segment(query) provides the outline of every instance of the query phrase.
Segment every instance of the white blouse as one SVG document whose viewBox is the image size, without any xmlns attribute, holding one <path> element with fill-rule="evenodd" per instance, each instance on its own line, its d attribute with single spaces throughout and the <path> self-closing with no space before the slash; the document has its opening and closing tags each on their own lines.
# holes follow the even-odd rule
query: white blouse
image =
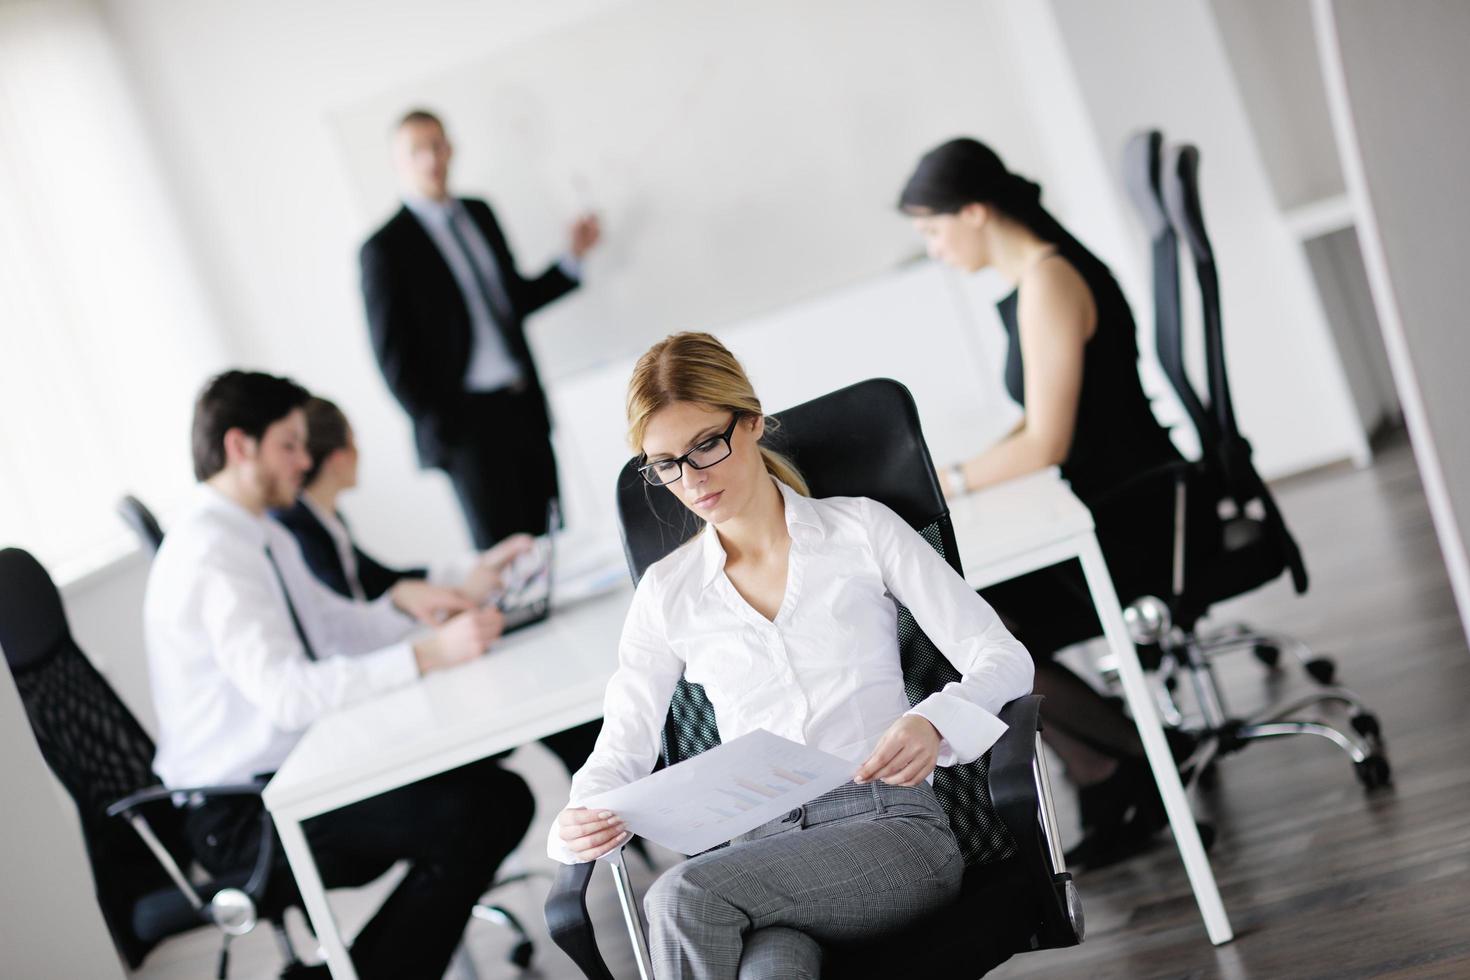
<svg viewBox="0 0 1470 980">
<path fill-rule="evenodd" d="M 942 737 L 938 765 L 969 763 L 985 752 L 1005 728 L 994 716 L 1004 704 L 1031 691 L 1033 661 L 991 608 L 920 535 L 882 503 L 860 497 L 809 499 L 779 483 L 791 542 L 786 592 L 774 620 L 767 620 L 740 596 L 724 573 L 725 552 L 713 527 L 649 568 L 637 588 L 620 640 L 619 667 L 606 690 L 603 727 L 591 757 L 573 779 L 569 805 L 648 775 L 655 762 L 672 693 L 681 676 L 704 685 L 724 741 L 760 728 L 858 763 L 867 758 L 885 731 L 906 712 L 929 719 Z M 898 646 L 896 601 L 909 608 L 922 630 L 963 676 L 910 709 L 903 685 Z M 551 826 L 548 855 L 567 864 L 577 862 Z"/>
</svg>

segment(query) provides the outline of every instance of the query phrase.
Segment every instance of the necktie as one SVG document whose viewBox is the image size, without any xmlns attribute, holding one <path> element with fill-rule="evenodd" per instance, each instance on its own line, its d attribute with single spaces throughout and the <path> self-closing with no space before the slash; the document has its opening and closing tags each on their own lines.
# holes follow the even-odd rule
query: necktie
<svg viewBox="0 0 1470 980">
<path fill-rule="evenodd" d="M 264 550 L 284 596 L 292 623 L 308 659 L 315 661 L 317 657 L 314 651 L 300 620 L 283 576 L 268 544 Z"/>
<path fill-rule="evenodd" d="M 489 311 L 500 329 L 504 331 L 512 316 L 511 304 L 502 284 L 496 277 L 488 276 L 476 258 L 460 226 L 460 222 L 472 220 L 462 210 L 456 208 L 450 211 L 447 227 L 471 269 L 476 283 Z"/>
</svg>

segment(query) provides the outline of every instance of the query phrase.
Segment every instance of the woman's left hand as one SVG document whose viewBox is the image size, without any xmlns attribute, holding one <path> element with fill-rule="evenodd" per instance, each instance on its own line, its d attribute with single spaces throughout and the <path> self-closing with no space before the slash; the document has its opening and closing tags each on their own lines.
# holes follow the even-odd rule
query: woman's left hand
<svg viewBox="0 0 1470 980">
<path fill-rule="evenodd" d="M 941 743 L 941 737 L 936 728 L 926 719 L 918 715 L 906 714 L 897 720 L 882 736 L 870 757 L 860 766 L 854 777 L 855 783 L 865 783 L 876 779 L 895 786 L 914 786 L 925 780 L 935 767 Z"/>
</svg>

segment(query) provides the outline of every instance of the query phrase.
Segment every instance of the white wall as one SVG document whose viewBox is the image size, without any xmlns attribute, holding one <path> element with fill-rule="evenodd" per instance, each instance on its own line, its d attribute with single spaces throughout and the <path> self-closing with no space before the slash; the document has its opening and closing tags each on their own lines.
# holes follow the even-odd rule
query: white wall
<svg viewBox="0 0 1470 980">
<path fill-rule="evenodd" d="M 366 222 L 379 221 L 399 205 L 395 181 L 382 159 L 385 135 L 406 106 L 425 103 L 444 113 L 456 144 L 458 185 L 488 193 L 530 263 L 564 246 L 564 222 L 583 205 L 601 211 L 609 235 L 588 263 L 591 287 L 558 302 L 537 319 L 533 337 L 542 374 L 556 379 L 645 348 L 674 330 L 735 324 L 888 270 L 920 249 L 912 228 L 894 209 L 898 192 L 921 151 L 959 132 L 983 133 L 1023 170 L 1035 163 L 1034 136 L 1008 50 L 995 30 L 995 4 L 924 0 L 897 6 L 884 0 L 706 0 L 635 0 L 479 61 L 367 97 L 331 118 Z"/>
<path fill-rule="evenodd" d="M 1470 127 L 1459 104 L 1470 87 L 1470 6 L 1451 0 L 1386 5 L 1362 0 L 1318 0 L 1314 8 L 1337 136 L 1351 191 L 1364 226 L 1360 229 L 1368 275 L 1426 493 L 1466 633 L 1470 637 L 1470 566 L 1464 537 L 1470 525 L 1470 441 L 1464 436 L 1470 401 L 1464 375 L 1470 364 L 1470 333 L 1464 324 L 1470 305 L 1470 281 L 1461 269 L 1470 211 L 1463 180 L 1470 169 Z"/>
<path fill-rule="evenodd" d="M 1209 0 L 1232 69 L 1278 204 L 1283 210 L 1341 194 L 1346 189 L 1333 138 L 1325 88 L 1319 68 L 1309 0 Z"/>
<path fill-rule="evenodd" d="M 96 902 L 88 861 L 74 814 L 37 748 L 10 672 L 0 668 L 0 784 L 5 787 L 4 847 L 0 847 L 0 960 L 0 973 L 13 978 L 73 977 L 82 978 L 121 978 L 124 974 Z"/>
<path fill-rule="evenodd" d="M 1207 0 L 1138 0 L 1125 4 L 1100 4 L 1084 0 L 1051 0 L 1050 6 L 1087 108 L 1090 128 L 1108 163 L 1114 197 L 1121 197 L 1120 155 L 1129 135 L 1143 127 L 1161 128 L 1169 142 L 1190 142 L 1200 148 L 1203 204 L 1220 272 L 1225 337 L 1235 405 L 1242 429 L 1255 447 L 1257 465 L 1268 478 L 1349 457 L 1366 462 L 1368 450 L 1303 253 L 1280 213 Z M 1193 291 L 1185 288 L 1186 317 L 1198 310 Z M 1147 293 L 1129 293 L 1139 310 Z"/>
<path fill-rule="evenodd" d="M 768 179 L 775 206 L 725 214 L 709 232 L 736 241 L 728 223 L 745 218 L 757 232 L 752 274 L 721 279 L 730 252 L 706 245 L 650 187 L 617 171 L 629 161 L 591 159 L 581 182 L 609 213 L 606 248 L 589 265 L 589 286 L 533 322 L 532 337 L 558 377 L 578 366 L 628 357 L 671 326 L 721 329 L 879 270 L 916 246 L 889 210 L 906 161 L 942 138 L 967 130 L 995 143 L 1012 166 L 1041 180 L 1057 213 L 1114 266 L 1146 325 L 1148 289 L 1141 240 L 1116 188 L 1115 159 L 1129 130 L 1153 122 L 1205 145 L 1207 203 L 1253 194 L 1266 208 L 1270 197 L 1203 0 L 1189 0 L 1166 28 L 1185 31 L 1174 45 L 1146 41 L 1143 14 L 1093 13 L 1081 6 L 930 0 L 920 8 L 872 4 L 770 9 L 764 48 L 758 20 L 731 22 L 739 53 L 722 55 L 711 92 L 748 91 L 749 114 L 721 94 L 714 101 L 732 134 L 763 145 L 730 144 L 734 162 L 792 161 L 787 180 Z M 390 110 L 424 97 L 500 127 L 529 126 L 523 145 L 552 142 L 553 173 L 532 202 L 498 200 L 527 265 L 554 251 L 573 201 L 564 136 L 568 125 L 602 104 L 599 84 L 649 76 L 578 67 L 577 51 L 642 30 L 637 49 L 677 51 L 712 34 L 690 13 L 650 19 L 660 0 L 559 0 L 550 3 L 350 2 L 107 0 L 185 205 L 194 217 L 231 343 L 245 362 L 292 374 L 341 403 L 358 425 L 364 485 L 345 505 L 370 545 L 394 561 L 459 551 L 467 539 L 445 479 L 416 470 L 406 421 L 381 382 L 367 346 L 356 282 L 354 249 L 388 206 L 384 147 L 372 145 Z M 1360 433 L 1309 291 L 1305 262 L 1252 197 L 1232 222 L 1216 207 L 1237 398 L 1264 472 L 1275 476 L 1360 452 Z M 498 173 L 518 189 L 535 184 L 523 163 L 498 156 L 475 125 L 457 125 L 466 189 L 496 194 Z M 622 281 L 656 282 L 659 268 L 628 269 L 638 250 L 680 246 L 709 260 L 665 307 Z M 1152 73 L 1182 62 L 1208 94 L 1209 104 L 1152 84 Z M 847 154 L 868 156 L 841 169 L 801 140 L 808 131 L 840 139 Z M 546 85 L 544 59 L 575 76 L 549 100 L 516 85 L 531 77 Z M 1145 363 L 1146 382 L 1166 423 L 1180 419 L 1157 373 Z M 1197 133 L 1196 117 L 1224 110 L 1234 129 Z M 797 178 L 822 189 L 823 208 L 803 209 Z M 914 122 L 882 91 L 915 93 Z M 805 264 L 785 258 L 790 243 L 825 257 Z M 698 80 L 671 73 L 666 87 L 676 94 Z M 761 266 L 760 236 L 783 261 Z M 654 159 L 682 158 L 677 136 Z M 689 304 L 707 282 L 708 309 Z M 855 335 L 884 325 L 853 323 Z M 719 131 L 702 119 L 696 136 Z M 492 82 L 511 94 L 481 93 Z M 834 86 L 823 71 L 852 81 Z M 1249 178 L 1232 177 L 1250 159 Z"/>
<path fill-rule="evenodd" d="M 185 205 L 199 218 L 201 253 L 219 286 L 231 339 L 245 362 L 289 373 L 340 402 L 356 423 L 363 452 L 363 489 L 346 500 L 347 511 L 371 546 L 395 561 L 458 551 L 467 541 L 446 480 L 416 470 L 406 421 L 381 382 L 367 343 L 355 271 L 355 247 L 389 207 L 384 130 L 393 111 L 422 98 L 445 104 L 460 145 L 465 188 L 495 196 L 527 266 L 556 249 L 570 205 L 550 194 L 528 202 L 497 197 L 499 174 L 512 189 L 532 186 L 521 162 L 497 156 L 473 122 L 484 117 L 476 82 L 508 78 L 513 117 L 542 92 L 516 93 L 515 83 L 545 55 L 573 77 L 558 91 L 545 125 L 562 127 L 604 107 L 599 88 L 616 68 L 621 82 L 650 77 L 595 60 L 598 42 L 643 29 L 639 50 L 679 52 L 694 39 L 717 37 L 692 14 L 649 19 L 660 4 L 558 0 L 546 3 L 381 2 L 251 3 L 109 0 L 106 6 L 133 64 Z M 588 264 L 589 287 L 532 322 L 532 339 L 556 375 L 578 365 L 631 354 L 672 327 L 718 327 L 876 272 L 920 248 L 891 206 L 905 171 L 923 148 L 964 130 L 983 132 L 1021 169 L 1038 172 L 1034 130 L 1010 81 L 1011 54 L 986 27 L 995 5 L 928 0 L 921 10 L 874 3 L 770 8 L 768 31 L 734 4 L 696 9 L 722 12 L 742 40 L 719 52 L 714 120 L 702 120 L 702 136 L 724 127 L 732 137 L 725 170 L 711 173 L 709 196 L 761 160 L 771 200 L 723 214 L 705 236 L 765 240 L 782 262 L 761 267 L 761 245 L 750 251 L 758 273 L 725 275 L 730 251 L 701 241 L 654 185 L 635 180 L 636 201 L 617 195 L 627 174 L 599 172 L 600 158 L 588 159 L 589 180 L 608 212 L 605 249 Z M 677 294 L 686 301 L 665 306 L 625 284 L 656 280 L 669 247 L 704 257 Z M 842 136 L 839 155 L 803 142 L 808 131 Z M 680 160 L 676 134 L 656 140 L 652 160 Z M 922 113 L 881 95 L 885 87 L 925 100 Z M 692 80 L 675 73 L 651 79 L 676 94 Z M 872 67 L 841 56 L 840 45 L 862 52 Z M 639 67 L 656 72 L 666 67 L 652 54 Z M 628 270 L 641 247 L 649 264 Z M 802 254 L 847 256 L 837 264 Z M 804 207 L 801 183 L 813 188 Z"/>
<path fill-rule="evenodd" d="M 368 0 L 261 0 L 245 4 L 222 0 L 103 0 L 136 79 L 171 181 L 194 223 L 199 256 L 220 297 L 221 327 L 242 364 L 288 374 L 339 402 L 359 429 L 364 490 L 346 503 L 349 514 L 386 559 L 407 561 L 460 552 L 469 542 L 446 479 L 416 470 L 408 423 L 380 380 L 367 340 L 355 267 L 356 246 L 369 227 L 346 178 L 347 171 L 329 127 L 329 115 L 365 95 L 473 61 L 611 5 L 611 0 L 544 0 L 538 3 Z"/>
<path fill-rule="evenodd" d="M 683 21 L 679 31 L 639 19 L 639 10 L 663 9 L 656 0 L 550 0 L 546 3 L 323 0 L 305 6 L 285 0 L 101 0 L 127 58 L 217 303 L 225 343 L 245 363 L 291 374 L 339 401 L 357 423 L 363 454 L 363 486 L 346 504 L 369 547 L 394 561 L 455 553 L 468 544 L 457 507 L 442 475 L 417 471 L 406 421 L 386 391 L 366 343 L 354 259 L 357 244 L 386 208 L 386 158 L 369 145 L 381 113 L 420 92 L 456 105 L 456 84 L 499 76 L 544 51 L 566 60 L 569 38 L 593 45 L 601 23 L 638 24 L 670 47 L 700 28 Z M 856 120 L 875 105 L 874 129 L 904 135 L 880 151 L 889 163 L 856 165 L 837 193 L 863 216 L 839 218 L 795 205 L 751 219 L 775 235 L 864 228 L 879 244 L 850 265 L 857 280 L 919 246 L 889 209 L 896 187 L 874 178 L 943 138 L 967 130 L 997 145 L 1012 166 L 1040 180 L 1056 213 L 1113 266 L 1147 331 L 1150 298 L 1143 241 L 1117 183 L 1117 159 L 1128 132 L 1150 124 L 1202 145 L 1206 201 L 1221 259 L 1229 350 L 1238 407 L 1264 472 L 1273 477 L 1359 452 L 1361 432 L 1310 288 L 1305 260 L 1283 226 L 1206 0 L 1122 5 L 928 0 L 922 18 L 906 7 L 890 45 L 851 41 L 875 63 L 858 91 L 872 94 L 889 75 L 896 87 L 975 72 L 973 85 L 932 85 L 924 112 L 937 131 L 923 138 L 881 100 L 843 97 L 823 82 L 820 104 L 791 93 L 792 118 L 770 131 L 761 120 L 735 119 L 732 129 L 773 143 L 758 149 L 773 159 L 801 151 L 802 116 L 828 112 Z M 615 322 L 576 323 L 602 367 L 556 377 L 551 396 L 562 423 L 557 436 L 572 520 L 611 512 L 602 460 L 623 458 L 620 377 L 652 329 L 629 310 Z M 865 282 L 820 289 L 793 303 L 785 279 L 716 314 L 679 323 L 772 344 L 740 348 L 755 368 L 803 328 L 814 332 L 797 345 L 810 352 L 840 315 L 845 348 L 824 352 L 833 371 L 854 380 L 905 317 L 878 303 L 863 303 Z M 143 577 L 134 570 L 67 596 L 86 607 L 78 632 L 101 623 L 96 655 L 141 673 L 141 643 L 129 622 Z M 527 263 L 554 250 L 565 213 L 543 214 L 500 201 Z M 620 226 L 610 197 L 606 250 L 590 264 L 587 294 L 617 291 L 619 237 L 654 233 Z M 986 281 L 936 278 L 971 314 L 973 336 L 998 341 Z M 457 127 L 467 178 L 494 196 L 499 161 L 472 126 Z M 800 73 L 762 69 L 745 78 L 759 106 L 800 82 Z M 913 295 L 903 313 L 948 330 L 930 297 Z M 977 360 L 971 389 L 999 397 L 999 371 Z M 963 431 L 929 433 L 939 458 L 961 456 Z M 809 66 L 853 64 L 814 45 L 791 55 Z M 986 66 L 925 68 L 922 56 L 937 51 L 953 62 L 967 52 Z M 127 675 L 119 687 L 146 719 L 146 682 Z M 1145 335 L 1145 382 L 1155 395 L 1165 391 Z M 866 4 L 853 17 L 869 26 L 888 14 L 886 5 Z M 921 401 L 952 397 L 920 377 L 914 384 Z M 577 420 L 590 390 L 599 413 L 590 428 Z M 1183 418 L 1167 396 L 1155 406 L 1166 423 Z M 789 402 L 779 381 L 765 396 L 774 408 Z M 532 326 L 533 340 L 556 325 L 545 317 Z M 967 431 L 978 449 L 987 431 L 979 422 Z M 576 101 L 563 99 L 556 111 L 575 114 Z"/>
<path fill-rule="evenodd" d="M 131 536 L 112 511 L 115 500 L 129 491 L 164 512 L 193 488 L 188 463 L 189 412 L 199 377 L 230 361 L 175 198 L 159 170 L 159 158 L 114 42 L 96 5 L 86 0 L 11 0 L 0 5 L 0 543 L 24 545 L 62 578 L 104 562 L 130 546 Z"/>
</svg>

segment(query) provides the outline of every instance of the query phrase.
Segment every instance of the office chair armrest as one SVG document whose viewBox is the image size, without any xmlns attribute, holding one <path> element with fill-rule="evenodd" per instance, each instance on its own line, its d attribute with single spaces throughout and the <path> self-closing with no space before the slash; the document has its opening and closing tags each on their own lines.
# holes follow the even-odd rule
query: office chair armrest
<svg viewBox="0 0 1470 980">
<path fill-rule="evenodd" d="M 578 967 L 589 980 L 614 980 L 598 950 L 593 927 L 586 903 L 586 893 L 598 861 L 571 865 L 564 865 L 558 870 L 545 903 L 545 917 L 549 933 L 552 939 Z"/>
<path fill-rule="evenodd" d="M 1092 495 L 1091 502 L 1093 506 L 1105 506 L 1126 494 L 1142 486 L 1171 477 L 1176 480 L 1184 478 L 1194 469 L 1196 464 L 1181 459 L 1169 461 L 1133 474 L 1126 479 L 1107 488 L 1100 493 Z"/>
<path fill-rule="evenodd" d="M 176 886 L 202 916 L 206 913 L 205 902 L 146 819 L 138 809 L 165 802 L 172 806 L 177 795 L 206 799 L 229 797 L 259 797 L 265 784 L 261 782 L 184 788 L 154 787 L 139 791 L 111 804 L 105 811 L 108 816 L 121 816 L 127 820 Z M 262 807 L 260 816 L 261 838 L 252 872 L 242 889 L 256 901 L 262 898 L 270 874 L 274 850 L 274 832 L 269 812 Z"/>
<path fill-rule="evenodd" d="M 1022 871 L 1021 878 L 1030 894 L 1015 894 L 1015 901 L 1035 901 L 1040 923 L 1030 939 L 1030 949 L 1067 947 L 1081 943 L 1085 930 L 1082 906 L 1070 874 L 1066 869 L 1050 794 L 1049 781 L 1039 743 L 1041 696 L 1027 695 L 1004 706 L 998 716 L 1010 727 L 991 750 L 988 785 L 994 807 L 1016 843 L 1016 853 L 1012 859 Z"/>
<path fill-rule="evenodd" d="M 1038 695 L 1027 695 L 1005 704 L 998 716 L 1009 728 L 990 750 L 988 785 L 992 802 L 999 816 L 1020 849 L 1029 841 L 1034 845 L 1039 802 L 1033 767 L 1038 749 L 1036 736 L 1040 728 L 1039 710 L 1042 697 Z"/>
<path fill-rule="evenodd" d="M 233 796 L 261 796 L 265 783 L 248 783 L 184 788 L 174 788 L 159 786 L 141 790 L 111 804 L 105 811 L 108 816 L 117 816 L 144 805 L 166 800 L 172 801 L 176 796 L 196 796 L 205 799 Z"/>
</svg>

